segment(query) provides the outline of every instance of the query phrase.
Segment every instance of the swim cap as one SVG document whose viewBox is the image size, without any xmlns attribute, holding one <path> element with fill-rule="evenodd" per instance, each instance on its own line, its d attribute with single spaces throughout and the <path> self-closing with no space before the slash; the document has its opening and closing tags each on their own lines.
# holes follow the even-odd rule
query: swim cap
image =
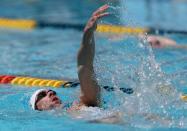
<svg viewBox="0 0 187 131">
<path fill-rule="evenodd" d="M 40 89 L 36 91 L 35 91 L 31 97 L 30 100 L 30 104 L 33 110 L 36 110 L 36 103 L 37 97 L 39 93 L 47 90 L 48 89 Z"/>
</svg>

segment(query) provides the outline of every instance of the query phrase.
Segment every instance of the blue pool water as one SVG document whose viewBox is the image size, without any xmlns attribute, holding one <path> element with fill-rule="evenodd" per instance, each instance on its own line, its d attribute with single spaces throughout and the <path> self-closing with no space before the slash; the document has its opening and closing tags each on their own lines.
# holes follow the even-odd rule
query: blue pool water
<svg viewBox="0 0 187 131">
<path fill-rule="evenodd" d="M 102 90 L 105 111 L 100 111 L 85 112 L 89 116 L 82 116 L 82 119 L 77 119 L 77 117 L 73 117 L 63 110 L 42 112 L 33 111 L 28 104 L 29 99 L 31 95 L 37 88 L 7 85 L 0 85 L 0 130 L 39 130 L 37 131 L 46 130 L 92 130 L 137 130 L 185 130 L 187 127 L 187 104 L 179 99 L 180 93 L 187 93 L 187 66 L 186 62 L 187 58 L 186 50 L 156 49 L 151 49 L 146 43 L 142 43 L 137 37 L 133 36 L 123 37 L 119 40 L 115 40 L 104 35 L 96 33 L 96 54 L 94 66 L 96 71 L 98 82 L 102 85 L 109 85 L 113 86 L 117 89 L 120 87 L 129 87 L 134 89 L 135 93 L 131 95 L 124 94 L 118 90 L 115 92 L 108 92 Z M 37 29 L 30 31 L 23 31 L 3 29 L 0 30 L 0 53 L 0 74 L 5 74 L 29 76 L 56 79 L 73 79 L 77 80 L 76 57 L 77 51 L 79 49 L 82 33 L 78 31 L 69 29 L 67 30 L 60 30 L 49 28 Z M 92 1 L 81 1 L 81 8 L 78 8 L 75 3 L 71 3 L 66 1 L 54 0 L 57 2 L 30 0 L 18 0 L 18 2 L 12 3 L 8 0 L 1 0 L 0 16 L 18 18 L 26 18 L 59 22 L 63 21 L 68 22 L 85 23 L 91 12 L 100 5 L 106 2 Z M 119 1 L 110 5 L 121 5 L 115 10 L 117 16 L 106 19 L 102 22 L 117 23 L 124 23 L 126 18 L 126 24 L 130 25 L 153 26 L 180 29 L 185 29 L 186 24 L 183 20 L 186 9 L 184 3 L 176 3 L 159 1 L 164 8 L 162 11 L 164 16 L 155 15 L 158 10 L 158 3 L 154 4 L 152 19 L 146 17 L 146 1 L 132 0 L 134 1 Z M 88 121 L 101 117 L 108 112 L 112 112 L 119 111 L 124 122 L 115 124 L 95 123 L 91 123 Z M 55 89 L 62 100 L 68 103 L 78 99 L 80 91 L 78 86 L 77 88 L 65 88 Z M 164 35 L 171 38 L 184 45 L 187 41 L 186 35 L 166 34 Z M 173 18 L 165 14 L 173 6 L 177 9 L 170 12 L 177 13 L 178 18 L 173 20 Z M 142 117 L 141 113 L 148 114 L 155 114 L 160 117 L 156 119 L 151 119 L 151 117 Z M 118 9 L 128 11 L 122 15 Z M 113 20 L 119 17 L 115 17 L 120 16 L 124 19 Z M 164 17 L 163 22 L 159 21 L 160 17 Z M 134 4 L 140 5 L 136 9 Z M 84 9 L 89 9 L 89 11 L 84 11 Z M 161 89 L 167 89 L 166 92 Z"/>
</svg>

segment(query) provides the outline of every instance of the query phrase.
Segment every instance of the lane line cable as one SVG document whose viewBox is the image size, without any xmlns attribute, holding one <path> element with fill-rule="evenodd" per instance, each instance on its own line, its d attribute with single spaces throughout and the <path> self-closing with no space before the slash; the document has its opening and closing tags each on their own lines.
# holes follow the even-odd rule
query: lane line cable
<svg viewBox="0 0 187 131">
<path fill-rule="evenodd" d="M 0 18 L 0 27 L 3 28 L 20 29 L 29 30 L 37 28 L 46 28 L 65 29 L 72 29 L 80 31 L 82 31 L 85 25 L 86 24 L 78 23 L 56 23 L 52 22 L 38 21 L 26 19 L 16 19 Z M 166 33 L 171 34 L 180 34 L 187 35 L 187 31 L 183 30 L 168 29 L 149 27 L 129 27 L 121 25 L 112 25 L 102 24 L 98 24 L 97 31 L 102 33 L 106 33 L 123 34 L 140 34 L 144 33 L 153 34 L 162 34 Z"/>
</svg>

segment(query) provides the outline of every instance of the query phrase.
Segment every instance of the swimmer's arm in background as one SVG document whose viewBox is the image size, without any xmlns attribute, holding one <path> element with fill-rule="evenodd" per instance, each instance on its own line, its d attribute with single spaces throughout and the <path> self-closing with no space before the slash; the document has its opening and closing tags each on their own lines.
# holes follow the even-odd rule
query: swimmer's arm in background
<svg viewBox="0 0 187 131">
<path fill-rule="evenodd" d="M 97 26 L 97 20 L 103 17 L 108 15 L 109 14 L 104 12 L 110 7 L 108 5 L 104 5 L 94 12 L 90 19 L 85 27 L 83 36 L 81 46 L 78 53 L 77 57 L 78 75 L 80 83 L 81 89 L 81 97 L 80 95 L 81 104 L 83 104 L 87 106 L 99 106 L 100 104 L 100 88 L 95 77 L 95 75 L 93 67 L 93 62 L 95 53 L 95 49 L 94 32 L 96 30 Z"/>
<path fill-rule="evenodd" d="M 178 44 L 177 45 L 173 45 L 173 46 L 167 48 L 176 49 L 182 49 L 187 50 L 187 45 L 183 45 L 179 44 L 181 45 Z"/>
</svg>

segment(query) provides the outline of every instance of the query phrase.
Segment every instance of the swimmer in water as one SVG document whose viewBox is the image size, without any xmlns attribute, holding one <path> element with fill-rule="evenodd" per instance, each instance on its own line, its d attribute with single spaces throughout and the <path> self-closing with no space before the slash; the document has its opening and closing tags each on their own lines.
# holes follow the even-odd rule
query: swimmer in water
<svg viewBox="0 0 187 131">
<path fill-rule="evenodd" d="M 176 47 L 176 45 L 177 45 L 175 41 L 165 37 L 161 36 L 152 35 L 148 35 L 147 38 L 147 42 L 154 48 L 159 48 L 172 47 Z"/>
<path fill-rule="evenodd" d="M 145 35 L 141 34 L 137 36 L 139 37 L 137 38 L 140 38 L 140 40 L 146 40 L 147 43 L 151 45 L 152 48 L 161 48 L 159 49 L 163 48 L 176 49 L 187 49 L 187 45 L 183 44 L 184 45 L 180 44 L 179 44 L 174 40 L 170 38 L 168 38 L 164 36 L 154 35 L 149 35 L 151 34 Z M 105 34 L 104 36 L 110 37 L 108 38 L 113 41 L 118 41 L 124 39 L 124 35 L 122 34 L 117 34 L 113 33 L 115 34 L 109 33 L 111 34 Z"/>
<path fill-rule="evenodd" d="M 147 35 L 147 42 L 152 46 L 150 47 L 157 48 L 163 48 L 178 49 L 187 49 L 187 45 L 180 45 L 176 43 L 177 42 L 169 38 L 162 36 L 151 35 Z"/>
<path fill-rule="evenodd" d="M 85 27 L 83 36 L 81 46 L 78 53 L 77 58 L 78 78 L 79 76 L 80 85 L 81 89 L 80 102 L 74 102 L 73 105 L 67 110 L 76 110 L 80 108 L 82 106 L 100 107 L 101 103 L 100 96 L 100 90 L 101 90 L 94 75 L 93 60 L 94 60 L 95 50 L 94 31 L 96 30 L 97 26 L 97 22 L 99 19 L 109 15 L 109 13 L 105 11 L 110 7 L 108 5 L 104 5 L 95 11 L 92 15 Z M 60 100 L 55 91 L 51 90 L 44 89 L 40 89 L 35 92 L 32 96 L 30 100 L 30 103 L 32 107 L 32 109 L 41 111 L 46 110 L 48 110 L 56 108 L 62 108 L 65 106 L 61 100 Z"/>
<path fill-rule="evenodd" d="M 88 21 L 84 29 L 84 32 L 81 45 L 77 56 L 77 61 L 78 75 L 80 83 L 81 93 L 79 102 L 73 102 L 73 104 L 67 108 L 63 101 L 61 101 L 56 92 L 52 90 L 46 89 L 42 89 L 38 90 L 31 96 L 30 100 L 30 104 L 33 110 L 37 110 L 42 111 L 46 110 L 59 109 L 66 108 L 68 112 L 72 112 L 77 111 L 81 109 L 85 109 L 85 107 L 101 107 L 101 102 L 100 95 L 101 91 L 100 87 L 97 82 L 94 71 L 93 64 L 95 52 L 95 48 L 94 31 L 96 30 L 97 26 L 97 22 L 99 19 L 109 15 L 109 13 L 105 11 L 110 7 L 108 5 L 104 5 L 98 9 L 93 13 L 91 17 Z M 122 117 L 121 113 L 119 112 L 115 112 L 108 116 L 109 115 L 107 115 L 101 118 L 93 120 L 89 122 L 95 122 L 114 123 L 124 123 L 124 122 L 121 117 Z M 152 120 L 161 121 L 167 123 L 168 121 L 163 120 L 163 119 L 156 115 L 143 113 L 142 115 L 145 119 Z M 99 108 L 93 108 L 96 109 L 99 113 Z M 132 113 L 131 116 L 136 114 L 137 113 Z"/>
<path fill-rule="evenodd" d="M 97 22 L 99 19 L 109 15 L 109 13 L 105 11 L 109 8 L 109 7 L 108 5 L 104 5 L 95 11 L 92 15 L 85 27 L 81 45 L 77 57 L 77 61 L 78 75 L 80 83 L 81 93 L 79 102 L 76 101 L 71 105 L 67 107 L 62 100 L 61 102 L 60 98 L 57 95 L 55 91 L 47 89 L 42 89 L 38 90 L 31 96 L 30 100 L 30 104 L 33 110 L 38 110 L 40 111 L 56 109 L 63 109 L 61 108 L 67 109 L 67 110 L 71 115 L 76 117 L 77 114 L 76 111 L 85 110 L 87 106 L 88 107 L 92 109 L 94 109 L 90 111 L 96 110 L 96 112 L 102 112 L 101 108 L 97 108 L 97 107 L 101 107 L 100 92 L 100 87 L 97 83 L 97 79 L 96 81 L 93 65 L 93 63 L 95 52 L 95 48 L 94 31 L 96 30 L 97 26 Z M 89 120 L 89 122 L 94 122 L 115 123 L 120 123 L 121 121 L 120 113 L 118 112 L 110 113 L 110 116 L 108 112 L 106 112 L 104 117 L 103 115 L 104 113 L 100 114 L 102 117 L 93 120 Z"/>
<path fill-rule="evenodd" d="M 184 45 L 180 44 L 179 44 L 174 40 L 170 38 L 164 37 L 166 36 L 155 35 L 147 34 L 149 35 L 141 34 L 136 34 L 139 36 L 137 37 L 141 39 L 139 40 L 146 40 L 147 43 L 151 45 L 152 48 L 162 48 L 177 49 L 187 49 L 187 45 L 183 44 Z M 107 33 L 103 36 L 107 36 L 110 40 L 114 41 L 118 41 L 124 39 L 126 36 L 123 34 L 111 33 Z"/>
</svg>

